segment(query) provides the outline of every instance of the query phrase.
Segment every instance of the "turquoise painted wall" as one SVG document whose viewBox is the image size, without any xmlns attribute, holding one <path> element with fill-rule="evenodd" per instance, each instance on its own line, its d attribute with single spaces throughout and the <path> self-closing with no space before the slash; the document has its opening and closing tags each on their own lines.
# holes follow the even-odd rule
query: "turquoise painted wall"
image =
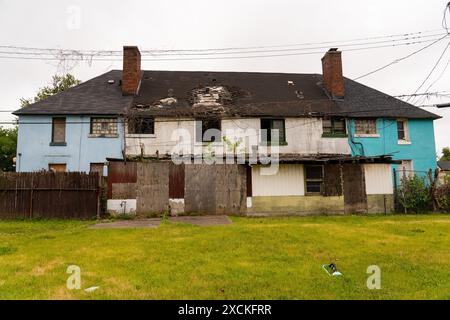
<svg viewBox="0 0 450 320">
<path fill-rule="evenodd" d="M 105 162 L 107 157 L 116 158 L 122 158 L 122 154 L 124 139 L 123 123 L 119 120 L 118 125 L 118 137 L 110 138 L 97 138 L 89 137 L 90 129 L 90 116 L 66 116 L 66 146 L 50 146 L 52 130 L 52 116 L 19 116 L 19 127 L 16 171 L 25 172 L 44 170 L 48 170 L 49 163 L 67 163 L 67 171 L 76 171 L 89 172 L 90 168 L 90 163 L 98 163 Z"/>
<path fill-rule="evenodd" d="M 380 137 L 357 137 L 355 134 L 355 121 L 351 119 L 348 123 L 349 129 L 349 141 L 352 151 L 352 155 L 376 156 L 381 155 L 392 155 L 394 160 L 412 160 L 414 171 L 424 171 L 417 174 L 423 174 L 430 169 L 434 170 L 437 166 L 435 142 L 433 120 L 427 119 L 408 119 L 408 127 L 411 144 L 398 144 L 397 125 L 396 119 L 377 119 L 377 130 Z M 396 169 L 399 165 L 393 165 Z"/>
</svg>

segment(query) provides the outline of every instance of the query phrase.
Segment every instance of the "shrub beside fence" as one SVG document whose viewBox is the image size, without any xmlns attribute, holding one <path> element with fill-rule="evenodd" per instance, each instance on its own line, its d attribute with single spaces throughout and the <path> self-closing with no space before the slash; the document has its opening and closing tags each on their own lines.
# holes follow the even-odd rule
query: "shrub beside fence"
<svg viewBox="0 0 450 320">
<path fill-rule="evenodd" d="M 415 171 L 394 171 L 395 203 L 396 211 L 400 213 L 410 213 L 439 212 L 450 212 L 450 179 L 446 179 L 443 183 L 439 181 L 439 171 L 437 168 L 434 172 L 431 170 L 427 172 Z"/>
<path fill-rule="evenodd" d="M 75 172 L 64 173 L 44 172 L 20 173 L 0 173 L 0 219 L 5 218 L 68 218 L 89 219 L 100 215 L 100 208 L 99 195 L 100 191 L 99 182 L 99 175 L 95 173 L 88 174 Z"/>
</svg>

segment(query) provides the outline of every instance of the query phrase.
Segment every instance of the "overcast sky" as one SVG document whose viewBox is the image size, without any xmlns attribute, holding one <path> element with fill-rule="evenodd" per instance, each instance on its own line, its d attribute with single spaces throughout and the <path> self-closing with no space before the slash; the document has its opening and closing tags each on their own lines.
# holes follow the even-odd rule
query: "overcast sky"
<svg viewBox="0 0 450 320">
<path fill-rule="evenodd" d="M 238 0 L 216 1 L 207 0 L 121 1 L 110 0 L 100 1 L 64 1 L 42 0 L 38 1 L 0 0 L 0 45 L 87 50 L 96 49 L 121 50 L 123 45 L 138 45 L 140 49 L 192 49 L 280 45 L 341 40 L 442 29 L 443 10 L 448 0 L 319 0 L 271 0 Z M 83 81 L 112 69 L 122 69 L 121 62 L 95 61 L 90 64 L 84 62 L 62 69 L 53 61 L 0 59 L 0 110 L 18 109 L 20 97 L 30 97 L 57 72 L 69 71 Z M 321 73 L 321 54 L 248 59 L 183 61 L 144 61 L 142 68 L 149 70 L 192 70 L 247 71 L 303 73 Z M 365 84 L 393 95 L 413 93 L 431 70 L 442 53 L 449 40 L 445 40 L 410 58 L 360 81 Z M 427 44 L 417 44 L 408 46 L 343 52 L 344 76 L 354 78 L 403 56 Z M 435 122 L 437 150 L 450 145 L 450 110 L 427 109 L 445 117 Z M 450 68 L 430 91 L 450 90 Z M 431 78 L 430 83 L 441 74 L 450 57 L 449 49 Z M 446 98 L 436 98 L 422 102 L 426 104 L 450 101 L 450 96 Z M 10 115 L 0 112 L 0 122 L 14 118 Z"/>
</svg>

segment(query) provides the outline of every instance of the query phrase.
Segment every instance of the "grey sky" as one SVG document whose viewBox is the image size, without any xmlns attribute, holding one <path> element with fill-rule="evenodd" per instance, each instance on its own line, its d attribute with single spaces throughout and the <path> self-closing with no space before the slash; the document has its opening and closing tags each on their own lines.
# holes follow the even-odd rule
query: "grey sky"
<svg viewBox="0 0 450 320">
<path fill-rule="evenodd" d="M 339 40 L 440 29 L 446 0 L 355 0 L 287 1 L 239 0 L 217 1 L 206 0 L 122 1 L 57 1 L 47 0 L 36 1 L 0 0 L 0 45 L 10 45 L 45 48 L 121 50 L 123 45 L 137 45 L 142 49 L 186 49 L 261 46 Z M 143 61 L 143 68 L 149 70 L 205 70 L 310 73 L 321 73 L 320 54 L 313 55 L 229 60 L 172 61 Z M 20 97 L 30 97 L 58 71 L 56 62 L 33 60 L 0 59 L 0 110 L 18 109 Z M 409 59 L 361 80 L 363 83 L 393 95 L 413 93 L 433 67 L 449 40 L 445 40 Z M 348 52 L 343 53 L 345 76 L 354 78 L 418 49 L 426 44 Z M 83 81 L 112 69 L 122 69 L 121 62 L 95 61 L 91 64 L 83 62 L 67 70 Z M 435 122 L 437 150 L 450 145 L 450 109 L 438 110 L 427 108 L 445 118 Z M 430 91 L 450 90 L 450 68 Z M 439 75 L 450 58 L 449 49 L 432 77 L 430 83 Z M 11 115 L 0 112 L 0 121 L 13 119 Z M 436 98 L 423 102 L 427 104 L 449 101 Z M 80 11 L 79 28 L 73 14 Z"/>
</svg>

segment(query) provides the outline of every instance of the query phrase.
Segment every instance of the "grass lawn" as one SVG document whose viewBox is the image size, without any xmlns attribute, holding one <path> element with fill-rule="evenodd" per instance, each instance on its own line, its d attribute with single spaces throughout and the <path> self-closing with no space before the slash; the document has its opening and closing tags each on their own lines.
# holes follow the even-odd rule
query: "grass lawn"
<svg viewBox="0 0 450 320">
<path fill-rule="evenodd" d="M 221 226 L 203 227 L 165 222 L 155 229 L 122 229 L 94 230 L 86 227 L 93 222 L 67 221 L 0 221 L 0 299 L 423 299 L 450 299 L 450 216 L 438 215 L 411 216 L 272 218 L 232 218 L 234 224 Z M 66 289 L 67 267 L 73 264 L 81 267 L 82 289 L 93 286 L 101 286 L 97 291 L 88 293 L 83 290 L 70 290 Z M 366 285 L 368 265 L 378 265 L 381 269 L 381 290 L 369 290 Z M 344 277 L 330 277 L 320 265 L 334 261 Z"/>
</svg>

